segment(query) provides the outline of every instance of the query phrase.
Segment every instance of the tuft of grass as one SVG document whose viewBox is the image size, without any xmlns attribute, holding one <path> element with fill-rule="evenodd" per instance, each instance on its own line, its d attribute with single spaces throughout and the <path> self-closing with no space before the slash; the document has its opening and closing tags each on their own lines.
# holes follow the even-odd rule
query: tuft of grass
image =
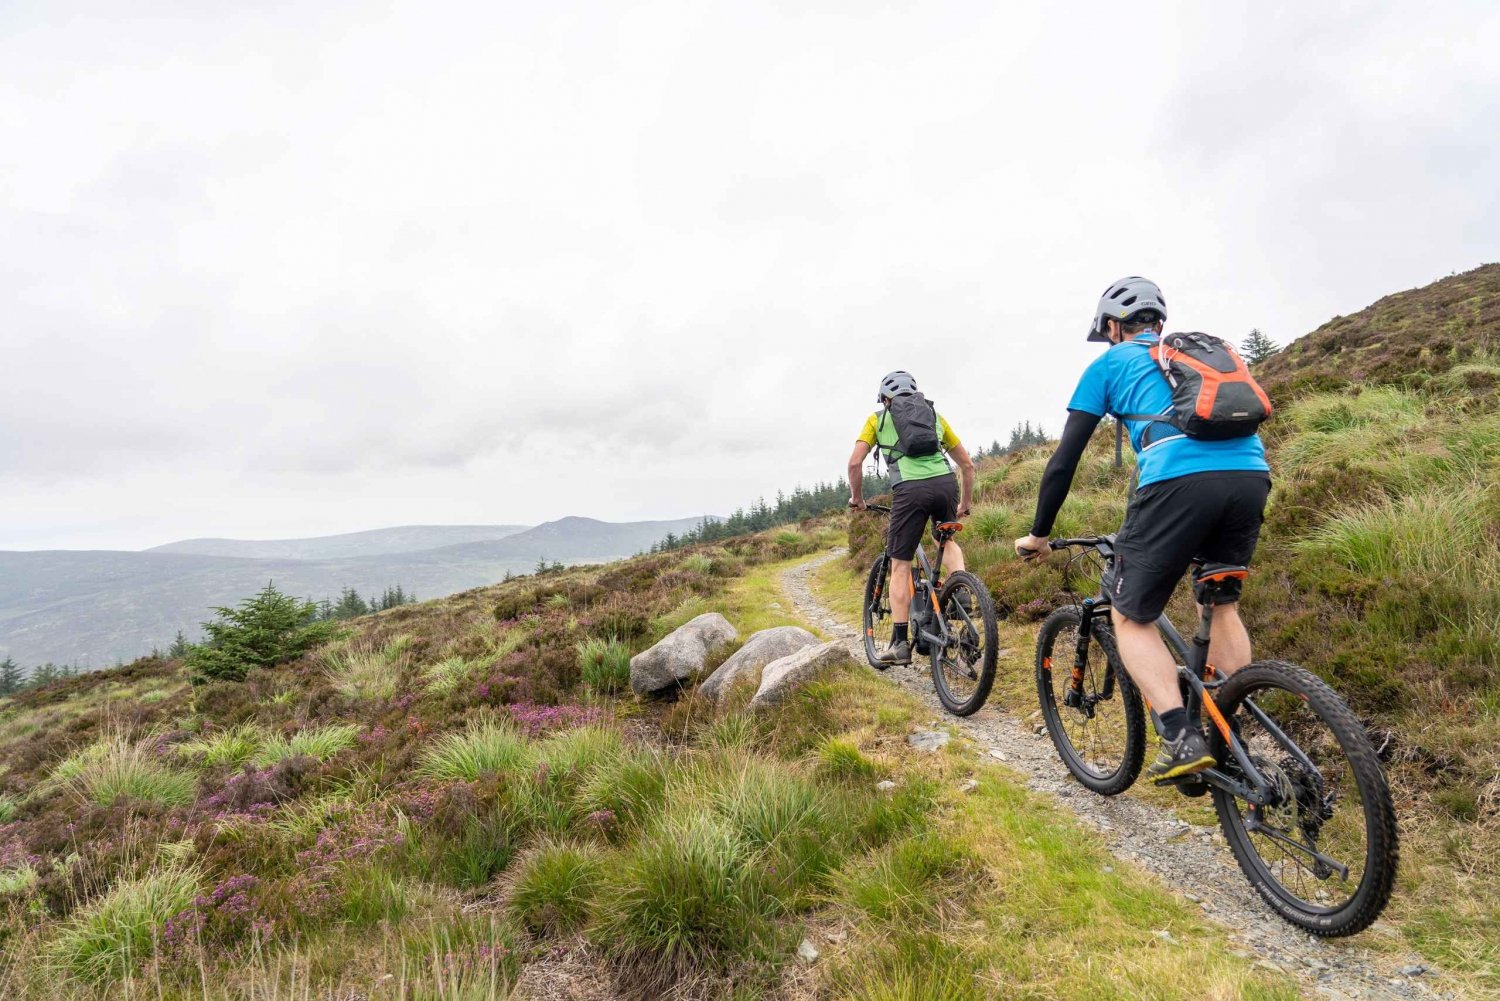
<svg viewBox="0 0 1500 1001">
<path fill-rule="evenodd" d="M 714 562 L 707 554 L 695 553 L 687 556 L 679 566 L 680 570 L 693 572 L 706 575 L 711 573 L 714 568 Z M 798 541 L 800 542 L 800 535 Z"/>
<path fill-rule="evenodd" d="M 818 771 L 819 775 L 837 782 L 874 782 L 880 774 L 880 767 L 862 752 L 856 743 L 846 737 L 828 737 L 817 750 Z"/>
<path fill-rule="evenodd" d="M 0 826 L 8 823 L 14 818 L 19 810 L 19 802 L 14 796 L 7 794 L 0 794 Z"/>
<path fill-rule="evenodd" d="M 839 896 L 874 919 L 909 926 L 914 922 L 934 917 L 940 907 L 954 896 L 958 878 L 978 871 L 978 861 L 963 847 L 945 838 L 915 835 L 902 839 L 838 872 L 834 878 Z"/>
<path fill-rule="evenodd" d="M 626 689 L 630 679 L 630 652 L 628 646 L 615 637 L 606 638 L 592 637 L 576 644 L 582 683 L 591 691 L 602 694 L 616 694 Z"/>
<path fill-rule="evenodd" d="M 1352 569 L 1373 577 L 1414 577 L 1427 582 L 1447 577 L 1477 589 L 1500 589 L 1500 550 L 1488 536 L 1494 514 L 1482 489 L 1472 488 L 1455 490 L 1431 490 L 1347 510 L 1315 527 L 1308 536 L 1294 544 L 1299 551 L 1325 550 Z"/>
<path fill-rule="evenodd" d="M 469 724 L 463 731 L 443 735 L 424 752 L 419 769 L 420 775 L 439 780 L 474 781 L 486 774 L 511 772 L 528 766 L 532 760 L 532 752 L 524 737 L 513 725 L 492 719 L 483 719 Z"/>
<path fill-rule="evenodd" d="M 94 983 L 121 979 L 152 953 L 164 921 L 186 908 L 201 889 L 199 873 L 193 868 L 167 867 L 135 880 L 116 884 L 103 897 L 81 909 L 65 924 L 47 947 L 48 964 L 58 973 Z"/>
<path fill-rule="evenodd" d="M 210 766 L 238 766 L 251 760 L 259 750 L 267 735 L 264 729 L 256 724 L 246 722 L 202 738 L 178 745 L 177 751 L 191 757 L 201 756 L 204 764 Z"/>
<path fill-rule="evenodd" d="M 607 865 L 592 936 L 615 957 L 664 972 L 719 969 L 736 960 L 763 954 L 774 944 L 773 920 L 780 907 L 747 863 L 745 847 L 725 820 L 703 809 L 689 809 L 662 817 L 643 837 Z"/>
<path fill-rule="evenodd" d="M 770 889 L 792 906 L 805 901 L 807 892 L 820 884 L 826 874 L 842 862 L 847 847 L 837 831 L 833 815 L 816 787 L 787 764 L 749 756 L 738 763 L 712 793 L 713 804 L 748 848 L 760 854 L 758 865 L 764 866 Z"/>
<path fill-rule="evenodd" d="M 275 735 L 266 740 L 253 759 L 257 765 L 264 767 L 292 757 L 307 756 L 324 762 L 353 745 L 359 730 L 357 724 L 335 724 L 307 727 L 290 736 Z"/>
<path fill-rule="evenodd" d="M 167 806 L 183 806 L 195 799 L 196 781 L 192 775 L 163 764 L 155 748 L 132 742 L 122 734 L 114 734 L 94 745 L 86 752 L 69 759 L 68 768 L 59 768 L 55 774 L 66 772 L 65 784 L 79 799 L 106 807 L 121 801 L 142 801 Z"/>
<path fill-rule="evenodd" d="M 354 699 L 378 699 L 389 698 L 395 694 L 401 672 L 408 665 L 408 652 L 415 638 L 406 634 L 394 638 L 378 649 L 354 644 L 334 647 L 324 652 L 321 658 L 330 683 L 345 696 Z"/>
<path fill-rule="evenodd" d="M 603 762 L 582 785 L 578 797 L 580 811 L 587 816 L 596 816 L 603 830 L 609 834 L 628 834 L 640 829 L 654 812 L 658 810 L 665 797 L 669 765 L 660 752 L 647 748 L 629 750 L 620 756 Z"/>
<path fill-rule="evenodd" d="M 449 694 L 459 689 L 470 676 L 473 666 L 462 656 L 451 656 L 425 667 L 421 673 L 421 678 L 426 684 L 429 691 L 443 695 Z"/>
<path fill-rule="evenodd" d="M 516 875 L 509 902 L 512 913 L 533 933 L 550 936 L 569 934 L 581 928 L 587 919 L 600 882 L 603 866 L 603 855 L 597 847 L 580 843 L 549 841 L 542 844 L 523 860 Z"/>
<path fill-rule="evenodd" d="M 24 863 L 17 867 L 4 869 L 0 869 L 0 897 L 24 892 L 36 883 L 37 873 L 30 865 Z"/>
</svg>

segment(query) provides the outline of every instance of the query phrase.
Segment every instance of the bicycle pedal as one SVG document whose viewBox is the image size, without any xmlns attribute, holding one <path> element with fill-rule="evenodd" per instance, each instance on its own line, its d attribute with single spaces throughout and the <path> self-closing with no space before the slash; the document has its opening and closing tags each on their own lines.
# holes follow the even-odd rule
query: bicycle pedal
<svg viewBox="0 0 1500 1001">
<path fill-rule="evenodd" d="M 1171 782 L 1175 782 L 1177 791 L 1182 795 L 1193 798 L 1198 798 L 1207 794 L 1209 787 L 1206 783 L 1196 776 L 1190 776 L 1174 780 L 1167 780 Z"/>
</svg>

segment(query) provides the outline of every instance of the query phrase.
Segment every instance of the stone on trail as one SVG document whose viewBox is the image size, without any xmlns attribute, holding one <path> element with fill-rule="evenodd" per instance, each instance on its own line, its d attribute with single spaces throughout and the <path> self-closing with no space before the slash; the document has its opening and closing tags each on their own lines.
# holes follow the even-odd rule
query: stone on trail
<svg viewBox="0 0 1500 1001">
<path fill-rule="evenodd" d="M 633 657 L 630 662 L 631 687 L 637 694 L 646 695 L 674 687 L 702 669 L 712 649 L 737 637 L 737 630 L 719 613 L 711 612 L 698 616 L 676 629 L 650 648 Z"/>
<path fill-rule="evenodd" d="M 740 678 L 762 669 L 771 662 L 790 655 L 804 648 L 818 644 L 818 638 L 807 630 L 794 626 L 780 626 L 762 630 L 755 633 L 699 686 L 699 692 L 717 702 Z"/>
<path fill-rule="evenodd" d="M 907 740 L 908 744 L 919 750 L 935 751 L 945 746 L 951 739 L 949 734 L 945 731 L 917 731 L 908 736 Z"/>
<path fill-rule="evenodd" d="M 806 963 L 811 963 L 816 961 L 819 957 L 819 951 L 808 939 L 802 940 L 797 949 L 797 955 L 799 959 Z"/>
<path fill-rule="evenodd" d="M 896 783 L 891 780 L 883 780 L 875 784 L 876 789 L 881 792 L 892 792 L 896 787 Z"/>
<path fill-rule="evenodd" d="M 762 706 L 780 703 L 788 693 L 804 684 L 824 668 L 847 659 L 848 655 L 842 644 L 834 641 L 807 647 L 770 662 L 763 669 L 759 687 L 751 701 L 751 706 Z"/>
</svg>

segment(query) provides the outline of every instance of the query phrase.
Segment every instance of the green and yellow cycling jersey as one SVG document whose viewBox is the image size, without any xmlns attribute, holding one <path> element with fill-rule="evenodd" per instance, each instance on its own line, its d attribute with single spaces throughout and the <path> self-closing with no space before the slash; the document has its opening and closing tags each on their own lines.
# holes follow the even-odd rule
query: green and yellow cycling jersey
<svg viewBox="0 0 1500 1001">
<path fill-rule="evenodd" d="M 892 487 L 904 480 L 917 480 L 946 475 L 952 472 L 944 453 L 960 444 L 959 438 L 941 415 L 937 415 L 937 429 L 942 450 L 929 456 L 915 457 L 902 456 L 892 459 L 892 453 L 898 441 L 898 433 L 888 411 L 883 408 L 869 415 L 857 439 L 874 448 L 879 448 L 886 458 Z"/>
</svg>

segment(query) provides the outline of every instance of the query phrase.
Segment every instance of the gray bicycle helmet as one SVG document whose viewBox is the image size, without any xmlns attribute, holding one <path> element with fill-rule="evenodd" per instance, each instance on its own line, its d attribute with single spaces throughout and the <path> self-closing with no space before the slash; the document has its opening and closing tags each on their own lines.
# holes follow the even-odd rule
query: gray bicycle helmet
<svg viewBox="0 0 1500 1001">
<path fill-rule="evenodd" d="M 897 370 L 886 375 L 881 381 L 877 396 L 877 403 L 883 403 L 888 399 L 900 395 L 916 392 L 917 386 L 914 377 L 904 370 Z"/>
<path fill-rule="evenodd" d="M 1154 282 L 1139 276 L 1130 276 L 1111 283 L 1100 298 L 1093 325 L 1088 336 L 1089 341 L 1109 342 L 1106 330 L 1106 319 L 1114 319 L 1122 323 L 1135 314 L 1145 310 L 1156 311 L 1163 320 L 1168 316 L 1163 294 Z"/>
</svg>

